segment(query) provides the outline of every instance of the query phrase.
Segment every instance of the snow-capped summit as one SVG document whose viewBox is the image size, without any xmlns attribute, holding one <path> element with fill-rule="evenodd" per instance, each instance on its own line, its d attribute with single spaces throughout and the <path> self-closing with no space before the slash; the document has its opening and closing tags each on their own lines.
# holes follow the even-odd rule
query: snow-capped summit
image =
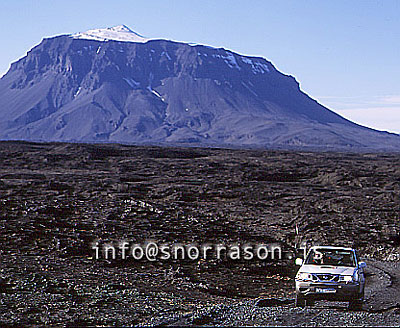
<svg viewBox="0 0 400 328">
<path fill-rule="evenodd" d="M 100 41 L 107 41 L 112 40 L 116 41 L 133 42 L 144 43 L 152 39 L 146 38 L 128 28 L 126 25 L 119 25 L 113 27 L 101 29 L 94 29 L 83 32 L 77 33 L 70 36 L 76 39 L 84 39 Z"/>
</svg>

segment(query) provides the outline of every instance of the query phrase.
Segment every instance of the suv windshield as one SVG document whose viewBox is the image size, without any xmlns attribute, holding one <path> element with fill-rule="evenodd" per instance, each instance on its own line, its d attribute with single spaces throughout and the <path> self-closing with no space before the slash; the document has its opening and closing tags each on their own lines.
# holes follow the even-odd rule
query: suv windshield
<svg viewBox="0 0 400 328">
<path fill-rule="evenodd" d="M 350 250 L 333 249 L 321 248 L 316 249 L 312 249 L 309 254 L 304 264 L 319 265 L 325 265 L 342 266 L 355 267 L 355 261 L 354 252 Z"/>
</svg>

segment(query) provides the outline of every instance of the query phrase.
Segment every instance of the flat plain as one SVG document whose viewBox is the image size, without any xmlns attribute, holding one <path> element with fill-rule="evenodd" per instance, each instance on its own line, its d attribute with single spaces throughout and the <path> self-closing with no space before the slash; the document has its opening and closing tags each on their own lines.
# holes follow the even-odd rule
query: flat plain
<svg viewBox="0 0 400 328">
<path fill-rule="evenodd" d="M 336 321 L 320 321 L 325 324 L 359 324 L 357 315 L 336 307 L 311 309 L 294 316 L 293 297 L 294 261 L 286 257 L 280 261 L 237 261 L 212 259 L 208 261 L 147 261 L 94 259 L 93 241 L 104 243 L 125 240 L 141 243 L 149 239 L 162 243 L 279 243 L 287 256 L 294 253 L 296 242 L 307 240 L 322 244 L 346 245 L 355 247 L 370 266 L 369 275 L 370 287 L 362 315 L 371 319 L 365 323 L 399 324 L 399 281 L 397 277 L 400 245 L 400 155 L 380 153 L 350 153 L 220 149 L 141 146 L 49 143 L 0 142 L 0 324 L 40 326 L 44 324 L 58 325 L 217 324 L 291 324 L 308 323 L 324 309 L 336 317 Z M 266 315 L 275 320 L 264 321 Z M 249 313 L 255 313 L 253 319 L 248 318 Z"/>
</svg>

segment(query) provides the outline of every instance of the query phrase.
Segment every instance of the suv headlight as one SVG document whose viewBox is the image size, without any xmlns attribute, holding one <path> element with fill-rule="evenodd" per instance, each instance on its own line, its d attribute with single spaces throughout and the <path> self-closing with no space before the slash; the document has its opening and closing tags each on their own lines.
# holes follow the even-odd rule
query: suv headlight
<svg viewBox="0 0 400 328">
<path fill-rule="evenodd" d="M 359 276 L 358 271 L 355 271 L 353 275 L 343 275 L 339 277 L 339 281 L 345 282 L 347 283 L 354 282 L 358 282 L 359 280 Z"/>
<path fill-rule="evenodd" d="M 296 275 L 296 279 L 299 280 L 308 281 L 312 281 L 312 275 L 309 273 L 299 273 Z"/>
<path fill-rule="evenodd" d="M 354 281 L 353 280 L 353 276 L 349 275 L 342 275 L 341 277 L 340 275 L 339 281 L 346 282 L 346 283 Z"/>
</svg>

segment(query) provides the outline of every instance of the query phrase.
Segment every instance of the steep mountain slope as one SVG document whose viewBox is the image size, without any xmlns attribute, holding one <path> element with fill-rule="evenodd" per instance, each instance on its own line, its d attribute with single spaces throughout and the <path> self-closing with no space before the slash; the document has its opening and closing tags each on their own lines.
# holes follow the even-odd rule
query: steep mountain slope
<svg viewBox="0 0 400 328">
<path fill-rule="evenodd" d="M 356 125 L 317 103 L 299 89 L 299 85 L 293 77 L 282 74 L 269 62 L 262 58 L 242 56 L 227 50 L 164 40 L 147 39 L 123 26 L 45 39 L 22 59 L 12 64 L 10 70 L 0 81 L 0 139 L 7 140 L 14 139 L 46 141 L 111 142 L 144 143 L 189 143 L 199 145 L 273 146 L 282 147 L 299 146 L 326 149 L 377 149 L 400 150 L 400 136 L 377 131 Z"/>
</svg>

